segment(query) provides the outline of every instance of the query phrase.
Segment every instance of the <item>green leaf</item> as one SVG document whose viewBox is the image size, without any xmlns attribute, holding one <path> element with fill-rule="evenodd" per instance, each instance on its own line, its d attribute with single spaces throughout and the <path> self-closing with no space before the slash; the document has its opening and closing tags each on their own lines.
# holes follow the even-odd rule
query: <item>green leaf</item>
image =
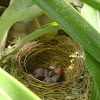
<svg viewBox="0 0 100 100">
<path fill-rule="evenodd" d="M 0 88 L 0 99 L 3 100 L 13 100 L 8 96 L 9 95 L 4 92 L 6 91 L 4 91 Z"/>
<path fill-rule="evenodd" d="M 66 0 L 70 3 L 72 3 L 72 0 Z"/>
<path fill-rule="evenodd" d="M 80 0 L 86 3 L 96 9 L 100 11 L 100 0 Z"/>
<path fill-rule="evenodd" d="M 0 100 L 41 100 L 38 96 L 33 93 L 27 88 L 22 84 L 10 75 L 2 69 L 0 67 Z"/>
<path fill-rule="evenodd" d="M 85 59 L 87 67 L 89 71 L 93 77 L 94 81 L 94 83 L 91 96 L 91 100 L 100 100 L 100 80 L 99 76 L 100 70 L 100 64 L 97 60 L 96 62 L 96 58 L 95 60 L 90 54 L 85 51 Z M 85 4 L 82 10 L 82 16 L 95 28 L 98 32 L 99 30 L 99 22 L 98 11 L 97 11 L 91 7 Z"/>
<path fill-rule="evenodd" d="M 85 51 L 85 59 L 86 65 L 94 80 L 95 84 L 94 85 L 96 86 L 93 86 L 92 95 L 91 100 L 96 100 L 100 100 L 100 63 L 93 58 L 89 53 Z M 98 98 L 99 99 L 97 99 L 97 98 Z"/>
<path fill-rule="evenodd" d="M 14 23 L 19 21 L 22 20 L 33 18 L 34 18 L 42 14 L 43 12 L 40 8 L 35 5 L 32 4 L 35 4 L 31 1 L 33 0 L 14 0 L 14 2 L 7 8 L 3 14 L 0 19 L 0 45 L 1 47 L 1 43 L 3 38 L 6 33 Z"/>
<path fill-rule="evenodd" d="M 25 21 L 30 20 L 28 21 L 33 20 L 33 18 L 35 18 L 44 13 L 43 10 L 41 10 L 35 3 L 34 5 L 30 7 L 26 10 L 19 16 L 18 21 L 23 21 L 23 20 Z"/>
<path fill-rule="evenodd" d="M 86 20 L 87 21 L 98 31 L 99 30 L 98 23 L 99 22 L 98 17 L 98 11 L 91 7 L 86 4 L 85 3 L 82 9 L 81 15 L 82 13 L 82 15 Z"/>
<path fill-rule="evenodd" d="M 54 20 L 70 35 L 82 45 L 84 49 L 90 53 L 93 57 L 99 61 L 100 61 L 100 34 L 85 20 L 71 5 L 65 0 L 33 0 L 34 2 L 35 3 L 41 8 Z"/>
<path fill-rule="evenodd" d="M 95 82 L 94 81 L 92 92 L 91 96 L 91 100 L 100 100 L 100 93 L 97 86 Z"/>
</svg>

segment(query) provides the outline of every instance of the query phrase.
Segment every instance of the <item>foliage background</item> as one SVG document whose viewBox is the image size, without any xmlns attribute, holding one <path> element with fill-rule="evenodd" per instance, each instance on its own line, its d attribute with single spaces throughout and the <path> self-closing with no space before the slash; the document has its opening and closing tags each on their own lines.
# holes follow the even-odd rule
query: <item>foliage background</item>
<svg viewBox="0 0 100 100">
<path fill-rule="evenodd" d="M 84 49 L 85 53 L 85 60 L 87 67 L 94 79 L 94 85 L 92 95 L 92 100 L 98 100 L 100 99 L 99 94 L 100 96 L 100 81 L 99 77 L 100 67 L 99 69 L 100 63 L 100 36 L 99 32 L 100 28 L 99 19 L 100 1 L 98 0 L 81 0 L 84 2 L 90 5 L 91 7 L 84 5 L 84 9 L 88 11 L 88 15 L 89 13 L 92 17 L 90 22 L 88 19 L 90 19 L 90 16 L 85 16 L 87 12 L 82 12 L 81 16 L 66 0 L 40 0 L 32 0 L 34 1 L 28 0 L 14 0 L 14 2 L 8 7 L 0 18 L 0 43 L 1 49 L 4 48 L 3 45 L 4 36 L 7 36 L 8 31 L 14 23 L 25 20 L 30 20 L 37 17 L 45 12 L 49 16 L 55 21 L 58 23 L 53 23 L 49 25 L 47 26 L 49 27 L 43 27 L 28 35 L 20 41 L 16 49 L 14 49 L 11 53 L 1 56 L 1 62 L 8 56 L 16 53 L 25 43 L 37 38 L 51 30 L 54 30 L 59 29 L 59 25 L 62 28 L 72 37 L 80 44 L 81 44 Z M 16 95 L 12 95 L 9 93 L 16 90 L 13 90 L 9 92 L 6 91 L 9 90 L 5 84 L 6 84 L 6 82 L 0 80 L 0 88 L 8 95 L 12 98 Z M 5 74 L 2 73 L 4 71 L 1 69 L 1 78 L 4 79 L 4 75 L 10 82 L 14 83 L 13 78 L 4 72 Z M 31 92 L 26 92 L 26 97 L 30 97 Z M 17 85 L 17 80 L 15 86 L 18 86 L 19 82 Z M 21 88 L 19 89 L 23 91 L 26 91 Z M 4 98 L 4 94 L 0 96 L 2 96 L 2 98 Z M 11 81 L 9 78 L 9 77 L 12 79 Z M 22 95 L 21 93 L 20 98 Z M 33 96 L 32 96 L 33 98 L 35 97 Z M 90 23 L 93 22 L 92 24 Z M 29 38 L 32 37 L 34 38 Z M 25 89 L 28 91 L 26 88 Z"/>
</svg>

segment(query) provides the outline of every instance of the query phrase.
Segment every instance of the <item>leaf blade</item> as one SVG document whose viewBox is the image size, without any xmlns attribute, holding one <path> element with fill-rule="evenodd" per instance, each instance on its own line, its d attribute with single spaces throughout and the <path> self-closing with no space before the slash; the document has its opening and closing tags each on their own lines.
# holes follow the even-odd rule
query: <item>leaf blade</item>
<svg viewBox="0 0 100 100">
<path fill-rule="evenodd" d="M 32 18 L 32 19 L 42 14 L 43 12 L 40 8 L 35 5 L 33 5 L 34 3 L 30 0 L 26 1 L 28 0 L 16 0 L 8 7 L 0 18 L 0 47 L 4 36 L 6 33 L 15 22 L 19 22 L 18 21 L 27 19 Z"/>
<path fill-rule="evenodd" d="M 100 63 L 93 58 L 90 54 L 85 51 L 84 54 L 85 52 L 85 61 L 88 69 L 92 76 L 94 80 L 94 82 L 91 96 L 91 100 L 99 100 L 100 98 L 100 89 L 99 80 L 99 76 L 98 76 L 100 72 Z M 99 31 L 99 25 L 98 21 L 99 23 L 98 11 L 97 11 L 91 7 L 86 4 L 83 6 L 82 12 L 83 13 L 81 13 L 84 18 L 98 31 Z"/>
<path fill-rule="evenodd" d="M 91 100 L 99 100 L 100 98 L 100 80 L 99 76 L 100 72 L 100 63 L 93 58 L 89 53 L 85 51 L 85 59 L 86 65 L 94 80 L 95 84 L 95 86 L 93 86 L 93 88 L 92 93 Z M 96 93 L 96 95 L 94 94 L 93 93 Z M 98 95 L 97 97 L 95 96 Z M 98 96 L 98 99 L 97 98 Z"/>
<path fill-rule="evenodd" d="M 11 99 L 8 98 L 7 100 L 12 100 L 10 99 L 15 100 L 23 100 L 21 99 L 26 100 L 42 100 L 40 98 L 33 93 L 27 88 L 22 84 L 10 75 L 2 69 L 0 67 L 0 87 Z"/>
<path fill-rule="evenodd" d="M 95 82 L 94 81 L 92 92 L 91 96 L 91 100 L 100 100 L 100 93 L 97 86 Z"/>
<path fill-rule="evenodd" d="M 86 20 L 82 17 L 80 15 L 66 0 L 52 0 L 48 1 L 44 0 L 33 0 L 34 2 L 35 3 L 42 9 L 54 20 L 70 35 L 81 44 L 86 51 L 90 53 L 93 57 L 99 61 L 100 61 L 100 35 Z"/>
<path fill-rule="evenodd" d="M 96 9 L 100 11 L 100 0 L 80 0 L 86 3 Z"/>
</svg>

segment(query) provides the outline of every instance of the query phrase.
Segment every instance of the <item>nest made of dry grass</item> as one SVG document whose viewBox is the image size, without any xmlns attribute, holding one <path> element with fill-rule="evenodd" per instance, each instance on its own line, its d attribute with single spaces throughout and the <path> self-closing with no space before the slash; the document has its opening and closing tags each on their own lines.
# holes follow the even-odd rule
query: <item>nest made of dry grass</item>
<svg viewBox="0 0 100 100">
<path fill-rule="evenodd" d="M 24 45 L 16 55 L 12 57 L 10 68 L 7 69 L 9 73 L 15 77 L 24 84 L 30 89 L 43 99 L 47 100 L 78 100 L 78 98 L 81 98 L 81 100 L 89 100 L 87 99 L 82 99 L 85 98 L 89 98 L 89 93 L 86 94 L 85 93 L 83 97 L 81 92 L 83 92 L 86 87 L 83 86 L 85 81 L 82 80 L 83 76 L 82 78 L 79 76 L 83 75 L 84 69 L 84 63 L 82 55 L 82 50 L 81 48 L 71 37 L 63 35 L 61 36 L 57 35 L 51 39 L 42 39 L 34 41 L 32 41 Z M 39 67 L 46 67 L 55 66 L 53 65 L 61 66 L 63 70 L 63 78 L 61 82 L 50 84 L 36 79 L 30 75 L 34 70 L 35 69 Z M 77 91 L 76 95 L 75 92 L 71 92 L 75 89 L 77 90 Z M 91 92 L 90 91 L 91 86 L 88 90 L 88 92 Z M 90 87 L 92 83 L 93 82 L 90 83 Z M 80 92 L 80 97 L 78 96 L 79 94 Z M 92 80 L 90 77 L 90 81 Z M 85 72 L 84 76 L 86 74 Z M 84 88 L 83 90 L 81 89 Z"/>
<path fill-rule="evenodd" d="M 53 65 L 61 66 L 63 70 L 64 74 L 64 81 L 66 84 L 68 83 L 74 78 L 79 75 L 80 75 L 81 72 L 83 68 L 82 62 L 79 62 L 83 59 L 80 57 L 79 58 L 79 54 L 78 52 L 79 46 L 72 38 L 64 36 L 57 36 L 49 40 L 47 40 L 33 41 L 26 44 L 21 48 L 19 52 L 16 56 L 16 58 L 20 67 L 22 67 L 23 71 L 27 73 L 31 73 L 35 70 L 34 69 L 41 67 L 46 67 L 55 66 Z M 80 64 L 82 65 L 80 68 Z"/>
</svg>

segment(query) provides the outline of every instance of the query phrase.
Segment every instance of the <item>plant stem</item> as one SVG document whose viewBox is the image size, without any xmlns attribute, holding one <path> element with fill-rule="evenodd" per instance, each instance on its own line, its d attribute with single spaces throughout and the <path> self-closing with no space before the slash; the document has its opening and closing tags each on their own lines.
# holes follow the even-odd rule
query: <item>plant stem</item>
<svg viewBox="0 0 100 100">
<path fill-rule="evenodd" d="M 40 28 L 40 24 L 37 17 L 36 19 L 35 17 L 35 22 L 38 28 Z"/>
</svg>

